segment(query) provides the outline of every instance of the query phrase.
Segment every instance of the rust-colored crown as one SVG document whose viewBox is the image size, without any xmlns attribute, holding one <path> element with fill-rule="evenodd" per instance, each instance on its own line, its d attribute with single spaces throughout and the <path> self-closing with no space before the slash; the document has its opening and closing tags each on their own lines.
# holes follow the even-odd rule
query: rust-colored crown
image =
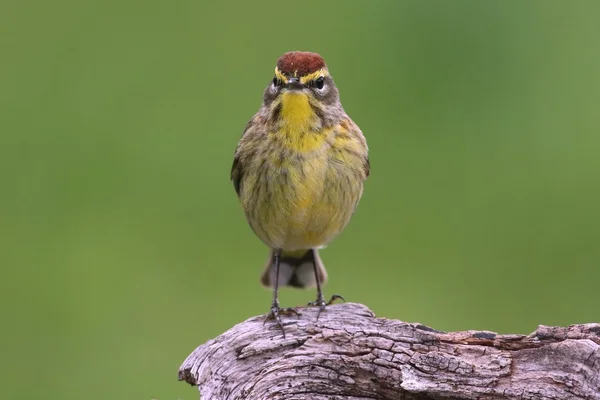
<svg viewBox="0 0 600 400">
<path fill-rule="evenodd" d="M 320 69 L 327 68 L 324 59 L 319 54 L 308 52 L 295 51 L 286 53 L 277 60 L 277 68 L 284 74 L 294 76 L 292 75 L 303 76 L 312 73 Z"/>
</svg>

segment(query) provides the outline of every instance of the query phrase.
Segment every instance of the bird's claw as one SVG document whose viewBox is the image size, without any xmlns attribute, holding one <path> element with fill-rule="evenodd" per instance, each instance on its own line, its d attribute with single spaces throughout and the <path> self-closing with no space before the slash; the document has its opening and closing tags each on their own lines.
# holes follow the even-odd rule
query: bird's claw
<svg viewBox="0 0 600 400">
<path fill-rule="evenodd" d="M 336 300 L 341 299 L 344 303 L 345 301 L 345 300 L 343 296 L 337 294 L 333 294 L 330 299 L 326 304 L 326 305 L 330 305 L 334 303 L 335 301 Z"/>
<path fill-rule="evenodd" d="M 345 300 L 341 295 L 333 294 L 328 302 L 326 303 L 322 294 L 320 293 L 315 301 L 312 301 L 307 304 L 307 307 L 319 307 L 316 320 L 317 319 L 318 320 L 322 311 L 323 311 L 327 308 L 326 307 L 334 303 L 336 299 L 340 299 L 345 302 Z"/>
<path fill-rule="evenodd" d="M 299 317 L 302 315 L 296 309 L 292 308 L 281 308 L 276 304 L 272 304 L 270 311 L 263 322 L 263 325 L 269 320 L 273 319 L 281 330 L 284 340 L 286 336 L 284 327 L 280 317 L 280 315 L 286 314 L 290 315 L 291 314 L 297 315 L 295 316 Z"/>
</svg>

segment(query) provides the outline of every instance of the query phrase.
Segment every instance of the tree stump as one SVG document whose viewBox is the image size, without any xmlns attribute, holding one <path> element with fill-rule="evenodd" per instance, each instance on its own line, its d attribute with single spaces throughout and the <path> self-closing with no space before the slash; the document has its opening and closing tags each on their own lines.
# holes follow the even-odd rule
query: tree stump
<svg viewBox="0 0 600 400">
<path fill-rule="evenodd" d="M 572 399 L 600 400 L 600 323 L 594 323 L 561 327 L 540 326 L 530 335 L 501 335 L 487 331 L 441 332 L 423 325 L 376 317 L 365 305 L 353 303 L 329 306 L 316 321 L 316 308 L 299 309 L 301 317 L 284 317 L 286 338 L 272 321 L 263 324 L 265 315 L 250 318 L 197 348 L 184 362 L 179 371 L 179 379 L 198 387 L 203 400 L 245 399 L 250 400 L 285 399 L 303 400 L 474 399 L 555 399 L 559 400 Z"/>
</svg>

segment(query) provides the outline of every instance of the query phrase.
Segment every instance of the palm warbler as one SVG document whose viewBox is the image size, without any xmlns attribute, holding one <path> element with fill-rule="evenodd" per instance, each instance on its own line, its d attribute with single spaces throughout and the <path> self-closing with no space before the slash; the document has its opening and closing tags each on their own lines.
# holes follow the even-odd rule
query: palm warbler
<svg viewBox="0 0 600 400">
<path fill-rule="evenodd" d="M 279 307 L 278 290 L 279 285 L 303 288 L 317 286 L 317 299 L 308 305 L 319 306 L 319 314 L 330 303 L 325 303 L 321 287 L 327 279 L 327 274 L 317 251 L 340 233 L 348 223 L 362 195 L 363 183 L 368 176 L 370 168 L 367 143 L 360 129 L 343 110 L 338 90 L 321 55 L 308 52 L 289 52 L 278 58 L 274 78 L 265 90 L 262 106 L 248 123 L 236 149 L 231 174 L 231 178 L 249 224 L 258 237 L 272 250 L 261 280 L 264 286 L 273 287 L 273 299 L 268 319 L 275 319 L 285 335 L 279 314 L 286 310 Z"/>
</svg>

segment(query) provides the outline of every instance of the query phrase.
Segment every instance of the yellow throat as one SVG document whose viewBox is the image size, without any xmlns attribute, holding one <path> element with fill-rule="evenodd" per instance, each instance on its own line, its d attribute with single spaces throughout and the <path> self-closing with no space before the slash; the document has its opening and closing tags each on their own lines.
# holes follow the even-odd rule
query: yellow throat
<svg viewBox="0 0 600 400">
<path fill-rule="evenodd" d="M 306 133 L 310 130 L 316 116 L 311 104 L 310 106 L 308 95 L 304 93 L 286 92 L 282 94 L 281 107 L 281 117 L 284 129 L 290 134 Z"/>
</svg>

